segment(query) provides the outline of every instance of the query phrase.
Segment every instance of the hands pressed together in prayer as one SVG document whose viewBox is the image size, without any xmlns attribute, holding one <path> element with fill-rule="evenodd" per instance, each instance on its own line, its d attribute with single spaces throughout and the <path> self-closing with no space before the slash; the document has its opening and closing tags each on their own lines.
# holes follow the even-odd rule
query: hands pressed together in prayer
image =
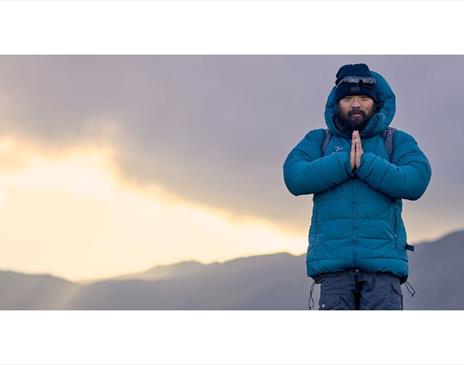
<svg viewBox="0 0 464 365">
<path fill-rule="evenodd" d="M 352 134 L 352 142 L 351 147 L 350 158 L 352 169 L 352 171 L 359 168 L 361 163 L 361 158 L 363 153 L 360 135 L 359 131 L 355 130 Z"/>
</svg>

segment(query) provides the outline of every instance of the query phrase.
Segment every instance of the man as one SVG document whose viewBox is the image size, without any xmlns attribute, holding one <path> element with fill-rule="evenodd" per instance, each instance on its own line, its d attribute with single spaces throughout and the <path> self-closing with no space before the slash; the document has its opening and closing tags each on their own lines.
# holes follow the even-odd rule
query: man
<svg viewBox="0 0 464 365">
<path fill-rule="evenodd" d="M 395 113 L 395 96 L 384 78 L 364 64 L 349 64 L 341 67 L 336 75 L 336 83 L 328 97 L 325 109 L 325 120 L 329 133 L 329 140 L 324 129 L 311 130 L 290 153 L 284 162 L 284 180 L 289 191 L 295 195 L 314 194 L 307 257 L 307 275 L 321 285 L 319 309 L 403 309 L 403 299 L 401 285 L 406 282 L 408 275 L 408 262 L 407 249 L 414 250 L 407 242 L 407 237 L 402 218 L 402 199 L 417 200 L 423 195 L 431 178 L 431 168 L 428 160 L 411 135 L 396 128 L 390 138 L 391 154 L 386 143 L 390 125 Z"/>
</svg>

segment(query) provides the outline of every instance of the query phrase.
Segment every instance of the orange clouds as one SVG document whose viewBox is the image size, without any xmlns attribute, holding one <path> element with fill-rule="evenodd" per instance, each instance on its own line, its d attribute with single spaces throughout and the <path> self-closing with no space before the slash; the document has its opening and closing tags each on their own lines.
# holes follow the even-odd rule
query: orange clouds
<svg viewBox="0 0 464 365">
<path fill-rule="evenodd" d="M 0 250 L 2 254 L 2 269 L 11 269 L 27 272 L 46 272 L 74 280 L 116 275 L 143 270 L 158 264 L 166 264 L 183 260 L 220 261 L 240 256 L 281 251 L 303 252 L 306 244 L 304 235 L 285 231 L 266 221 L 260 221 L 253 217 L 234 217 L 225 210 L 212 209 L 182 200 L 153 184 L 145 187 L 134 185 L 123 179 L 117 169 L 112 148 L 108 146 L 76 146 L 63 150 L 46 149 L 28 142 L 22 142 L 12 137 L 5 136 L 0 138 L 0 219 L 4 228 L 0 233 Z"/>
</svg>

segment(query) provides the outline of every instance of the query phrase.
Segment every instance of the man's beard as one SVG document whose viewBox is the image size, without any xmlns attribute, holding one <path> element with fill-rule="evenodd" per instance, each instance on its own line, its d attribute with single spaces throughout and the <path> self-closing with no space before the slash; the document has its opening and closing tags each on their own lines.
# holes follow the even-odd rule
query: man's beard
<svg viewBox="0 0 464 365">
<path fill-rule="evenodd" d="M 373 113 L 369 113 L 369 114 L 364 111 L 360 109 L 353 109 L 348 112 L 347 115 L 343 115 L 339 110 L 338 112 L 338 116 L 341 121 L 346 128 L 350 131 L 358 130 L 359 131 L 363 130 L 366 126 Z"/>
</svg>

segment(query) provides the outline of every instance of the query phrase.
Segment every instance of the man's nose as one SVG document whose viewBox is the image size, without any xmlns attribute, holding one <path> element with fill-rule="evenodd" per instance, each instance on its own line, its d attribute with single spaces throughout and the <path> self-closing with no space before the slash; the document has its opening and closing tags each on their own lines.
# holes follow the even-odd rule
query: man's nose
<svg viewBox="0 0 464 365">
<path fill-rule="evenodd" d="M 351 106 L 354 107 L 360 107 L 361 105 L 359 101 L 358 97 L 354 97 L 352 98 L 352 102 Z"/>
</svg>

